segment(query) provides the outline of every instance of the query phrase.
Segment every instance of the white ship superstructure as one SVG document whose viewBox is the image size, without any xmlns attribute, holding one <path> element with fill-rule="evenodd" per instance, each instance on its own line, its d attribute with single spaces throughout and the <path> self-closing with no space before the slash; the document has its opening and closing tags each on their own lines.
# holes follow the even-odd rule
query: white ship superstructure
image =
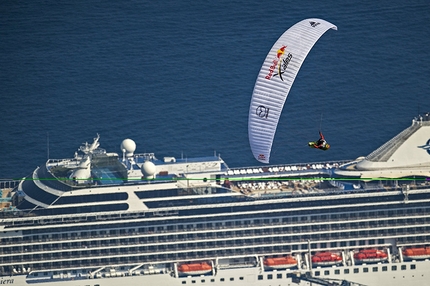
<svg viewBox="0 0 430 286">
<path fill-rule="evenodd" d="M 121 143 L 121 153 L 109 153 L 99 147 L 99 136 L 90 144 L 84 144 L 73 158 L 48 161 L 19 182 L 0 182 L 3 192 L 0 228 L 0 284 L 21 285 L 107 286 L 114 285 L 312 285 L 391 285 L 429 285 L 430 249 L 430 199 L 429 162 L 430 120 L 425 116 L 369 156 L 353 161 L 309 163 L 232 169 L 218 156 L 192 159 L 168 157 L 158 160 L 153 153 L 135 154 L 136 144 L 128 138 Z"/>
</svg>

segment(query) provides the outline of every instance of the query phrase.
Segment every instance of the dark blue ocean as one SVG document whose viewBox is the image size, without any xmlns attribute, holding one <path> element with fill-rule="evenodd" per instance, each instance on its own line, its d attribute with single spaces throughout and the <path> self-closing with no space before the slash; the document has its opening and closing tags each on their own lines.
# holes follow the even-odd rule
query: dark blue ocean
<svg viewBox="0 0 430 286">
<path fill-rule="evenodd" d="M 159 159 L 165 156 L 190 157 L 220 154 L 230 167 L 259 165 L 251 153 L 248 141 L 247 125 L 249 105 L 254 84 L 262 63 L 272 45 L 285 30 L 302 19 L 318 16 L 338 26 L 338 31 L 329 30 L 313 48 L 301 69 L 285 105 L 273 146 L 271 160 L 272 164 L 348 159 L 366 155 L 410 125 L 414 116 L 430 111 L 430 4 L 428 0 L 404 1 L 342 1 L 284 1 L 236 0 L 204 1 L 19 1 L 5 0 L 0 5 L 0 178 L 14 178 L 27 175 L 37 166 L 45 163 L 48 155 L 52 158 L 70 158 L 81 144 L 100 134 L 101 147 L 119 153 L 122 139 L 131 138 L 137 142 L 137 152 L 154 152 Z M 306 142 L 317 139 L 320 126 L 332 148 L 326 152 L 309 149 Z"/>
</svg>

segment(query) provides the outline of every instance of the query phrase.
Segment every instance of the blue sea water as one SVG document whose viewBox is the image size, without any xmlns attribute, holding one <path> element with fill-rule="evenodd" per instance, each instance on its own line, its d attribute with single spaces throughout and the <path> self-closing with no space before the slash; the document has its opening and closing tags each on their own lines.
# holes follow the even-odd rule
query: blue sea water
<svg viewBox="0 0 430 286">
<path fill-rule="evenodd" d="M 249 149 L 247 126 L 249 104 L 256 77 L 263 61 L 272 45 L 285 30 L 303 18 L 318 17 L 337 25 L 338 31 L 329 30 L 313 48 L 299 73 L 285 105 L 273 146 L 271 160 L 272 164 L 347 159 L 365 156 L 411 124 L 412 118 L 430 110 L 429 90 L 430 4 L 428 0 L 406 1 L 297 1 L 293 3 L 258 1 L 188 1 L 15 1 L 5 0 L 0 6 L 0 178 L 14 178 L 26 175 L 49 158 L 72 157 L 79 145 L 101 133 L 101 146 L 109 151 L 120 152 L 119 145 L 124 138 L 136 140 L 138 152 L 155 152 L 156 156 L 207 156 L 217 152 L 231 167 L 259 165 Z M 332 147 L 328 152 L 309 149 L 306 142 L 317 139 L 320 126 Z"/>
</svg>

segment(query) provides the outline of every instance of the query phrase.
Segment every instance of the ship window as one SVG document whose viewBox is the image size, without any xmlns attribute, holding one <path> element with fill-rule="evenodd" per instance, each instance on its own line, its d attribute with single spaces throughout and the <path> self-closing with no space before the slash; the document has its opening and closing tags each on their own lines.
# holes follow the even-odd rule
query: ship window
<svg viewBox="0 0 430 286">
<path fill-rule="evenodd" d="M 396 271 L 397 270 L 397 266 L 395 265 L 393 265 L 391 269 L 392 271 Z"/>
<path fill-rule="evenodd" d="M 387 269 L 387 266 L 383 266 L 382 269 L 382 271 L 387 271 L 388 267 Z"/>
<path fill-rule="evenodd" d="M 230 281 L 234 281 L 234 278 L 232 277 L 231 276 Z"/>
<path fill-rule="evenodd" d="M 406 265 L 401 265 L 401 270 L 406 270 Z"/>
<path fill-rule="evenodd" d="M 416 269 L 416 265 L 414 264 L 413 263 L 410 267 L 411 270 L 415 270 Z"/>
<path fill-rule="evenodd" d="M 337 269 L 333 272 L 337 275 L 341 274 L 340 273 L 340 270 L 338 269 Z"/>
<path fill-rule="evenodd" d="M 220 278 L 220 281 L 223 282 L 225 281 L 225 278 Z"/>
<path fill-rule="evenodd" d="M 182 281 L 182 284 L 186 284 L 186 281 Z"/>
<path fill-rule="evenodd" d="M 273 275 L 272 274 L 268 274 L 267 277 L 267 279 L 273 279 Z"/>
<path fill-rule="evenodd" d="M 330 271 L 329 270 L 325 270 L 324 273 L 324 275 L 330 275 Z"/>
<path fill-rule="evenodd" d="M 354 268 L 354 273 L 359 273 L 359 268 Z"/>
<path fill-rule="evenodd" d="M 320 271 L 315 271 L 315 276 L 320 276 Z"/>
<path fill-rule="evenodd" d="M 277 274 L 277 279 L 282 279 L 282 274 Z"/>
<path fill-rule="evenodd" d="M 211 282 L 215 282 L 215 279 L 211 279 Z"/>
<path fill-rule="evenodd" d="M 363 272 L 366 273 L 369 271 L 367 267 L 365 267 L 364 269 L 363 267 Z"/>
<path fill-rule="evenodd" d="M 258 275 L 258 280 L 263 280 L 263 275 Z"/>
<path fill-rule="evenodd" d="M 378 267 L 373 267 L 372 270 L 374 272 L 378 272 Z"/>
<path fill-rule="evenodd" d="M 344 274 L 349 274 L 349 269 L 344 269 Z"/>
<path fill-rule="evenodd" d="M 239 280 L 244 280 L 244 277 L 239 277 Z"/>
</svg>

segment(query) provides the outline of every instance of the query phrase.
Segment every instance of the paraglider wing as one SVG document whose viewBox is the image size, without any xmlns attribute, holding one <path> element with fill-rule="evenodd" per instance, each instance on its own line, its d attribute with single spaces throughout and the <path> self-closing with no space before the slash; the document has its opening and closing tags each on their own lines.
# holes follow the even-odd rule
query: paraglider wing
<svg viewBox="0 0 430 286">
<path fill-rule="evenodd" d="M 310 50 L 316 42 L 327 30 L 332 29 L 337 30 L 336 26 L 322 19 L 306 19 L 290 27 L 277 41 L 273 46 L 267 56 L 258 75 L 254 88 L 249 112 L 248 131 L 251 149 L 255 158 L 259 161 L 265 163 L 269 163 L 270 154 L 274 137 L 280 116 L 286 99 L 296 76 L 302 64 Z"/>
</svg>

